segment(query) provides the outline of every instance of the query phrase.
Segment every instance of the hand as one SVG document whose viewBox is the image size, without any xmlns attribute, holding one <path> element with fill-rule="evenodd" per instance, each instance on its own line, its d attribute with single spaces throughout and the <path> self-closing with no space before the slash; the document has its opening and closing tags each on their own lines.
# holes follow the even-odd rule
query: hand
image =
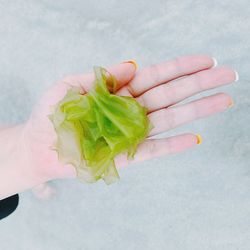
<svg viewBox="0 0 250 250">
<path fill-rule="evenodd" d="M 119 64 L 106 69 L 115 76 L 118 81 L 119 88 L 116 94 L 119 95 L 132 96 L 139 102 L 149 110 L 148 116 L 154 127 L 149 136 L 155 135 L 160 133 L 177 127 L 181 125 L 222 111 L 228 108 L 232 103 L 231 97 L 224 93 L 220 93 L 196 100 L 183 105 L 175 105 L 186 98 L 202 91 L 218 87 L 222 85 L 230 83 L 236 80 L 237 76 L 235 71 L 226 67 L 214 68 L 214 61 L 211 57 L 200 55 L 182 57 L 145 68 L 136 71 L 136 65 L 130 62 Z M 30 152 L 31 162 L 38 176 L 41 176 L 41 183 L 55 178 L 67 178 L 76 176 L 76 171 L 72 165 L 62 165 L 58 160 L 56 151 L 50 149 L 56 140 L 56 135 L 51 122 L 47 117 L 52 111 L 51 107 L 56 104 L 63 98 L 67 91 L 72 86 L 80 86 L 82 94 L 86 93 L 91 89 L 94 79 L 94 73 L 89 74 L 69 76 L 63 79 L 46 92 L 34 109 L 30 118 L 25 127 L 25 133 L 28 143 Z M 121 155 L 116 158 L 116 165 L 119 167 L 127 166 L 130 162 L 137 162 L 172 153 L 177 153 L 194 146 L 199 142 L 200 138 L 193 134 L 189 133 L 163 139 L 148 139 L 139 146 L 134 161 L 128 161 L 125 155 Z"/>
</svg>

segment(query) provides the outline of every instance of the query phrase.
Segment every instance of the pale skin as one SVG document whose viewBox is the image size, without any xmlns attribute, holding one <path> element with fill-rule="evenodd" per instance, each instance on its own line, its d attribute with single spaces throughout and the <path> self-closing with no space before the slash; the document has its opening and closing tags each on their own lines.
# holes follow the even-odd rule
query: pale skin
<svg viewBox="0 0 250 250">
<path fill-rule="evenodd" d="M 170 154 L 181 152 L 197 145 L 200 139 L 196 134 L 188 133 L 162 139 L 150 139 L 150 137 L 193 121 L 225 110 L 232 105 L 232 98 L 227 93 L 218 93 L 184 104 L 177 104 L 187 98 L 201 92 L 234 82 L 237 78 L 236 71 L 228 67 L 215 67 L 213 58 L 206 55 L 194 55 L 181 57 L 137 70 L 135 62 L 126 62 L 105 68 L 117 78 L 119 88 L 116 95 L 131 96 L 148 109 L 148 116 L 154 127 L 151 131 L 147 140 L 140 145 L 133 161 L 128 161 L 125 154 L 118 156 L 115 160 L 118 169 L 134 163 Z M 76 178 L 75 168 L 71 165 L 62 165 L 58 160 L 57 152 L 51 149 L 56 139 L 56 134 L 48 116 L 52 111 L 51 107 L 63 98 L 69 88 L 73 86 L 78 86 L 83 94 L 87 93 L 92 87 L 94 79 L 93 73 L 69 76 L 58 82 L 45 93 L 35 107 L 28 121 L 23 124 L 2 128 L 0 132 L 0 157 L 1 161 L 0 174 L 0 200 L 9 196 L 40 185 L 50 180 L 64 178 Z"/>
</svg>

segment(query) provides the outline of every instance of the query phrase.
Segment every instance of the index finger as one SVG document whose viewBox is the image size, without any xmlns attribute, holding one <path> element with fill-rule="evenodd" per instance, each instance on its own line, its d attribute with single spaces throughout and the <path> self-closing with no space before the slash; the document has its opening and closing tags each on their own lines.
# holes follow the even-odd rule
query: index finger
<svg viewBox="0 0 250 250">
<path fill-rule="evenodd" d="M 192 55 L 190 56 L 185 56 L 181 57 L 168 61 L 164 62 L 139 70 L 135 75 L 135 76 L 125 88 L 127 88 L 132 96 L 136 97 L 150 89 L 154 87 L 167 82 L 171 80 L 200 71 L 206 69 L 210 68 L 215 65 L 215 59 L 209 56 L 205 55 Z"/>
</svg>

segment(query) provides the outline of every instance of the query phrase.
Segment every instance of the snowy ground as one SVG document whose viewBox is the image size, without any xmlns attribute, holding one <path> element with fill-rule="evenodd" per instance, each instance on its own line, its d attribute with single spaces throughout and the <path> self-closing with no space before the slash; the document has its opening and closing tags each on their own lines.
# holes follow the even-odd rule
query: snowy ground
<svg viewBox="0 0 250 250">
<path fill-rule="evenodd" d="M 250 249 L 250 135 L 249 129 L 250 85 L 250 62 L 249 58 L 250 46 L 250 3 L 246 0 L 202 1 L 196 0 L 114 1 L 116 0 L 90 1 L 52 1 L 48 0 L 6 1 L 0 0 L 0 118 L 2 123 L 19 122 L 27 119 L 32 107 L 44 90 L 66 74 L 90 71 L 93 65 L 108 65 L 130 59 L 136 59 L 141 67 L 182 55 L 197 53 L 207 53 L 217 58 L 219 65 L 227 65 L 238 69 L 240 81 L 219 90 L 231 93 L 236 105 L 224 113 L 171 131 L 169 135 L 177 134 L 181 132 L 192 132 L 202 134 L 204 141 L 202 145 L 182 154 L 149 161 L 120 171 L 122 180 L 118 183 L 107 187 L 102 182 L 95 185 L 84 185 L 74 180 L 56 181 L 50 183 L 57 189 L 58 195 L 50 201 L 38 201 L 29 190 L 20 195 L 20 204 L 16 212 L 4 220 L 0 222 L 0 250 L 19 250 L 147 250 L 151 249 L 186 250 L 245 250 Z M 209 93 L 195 96 L 200 97 Z"/>
</svg>

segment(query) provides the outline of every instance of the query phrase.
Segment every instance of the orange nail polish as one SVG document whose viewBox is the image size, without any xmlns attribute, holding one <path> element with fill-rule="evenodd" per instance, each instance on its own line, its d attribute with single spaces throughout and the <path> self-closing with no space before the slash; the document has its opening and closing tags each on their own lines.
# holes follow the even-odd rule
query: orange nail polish
<svg viewBox="0 0 250 250">
<path fill-rule="evenodd" d="M 231 98 L 231 100 L 228 106 L 229 107 L 233 107 L 234 106 L 234 102 Z"/>
<path fill-rule="evenodd" d="M 122 63 L 132 63 L 135 67 L 135 69 L 138 69 L 138 65 L 136 61 L 134 60 L 128 60 L 130 61 L 126 61 Z"/>
<path fill-rule="evenodd" d="M 197 134 L 196 136 L 197 140 L 197 144 L 201 144 L 202 143 L 202 139 L 201 135 Z"/>
</svg>

